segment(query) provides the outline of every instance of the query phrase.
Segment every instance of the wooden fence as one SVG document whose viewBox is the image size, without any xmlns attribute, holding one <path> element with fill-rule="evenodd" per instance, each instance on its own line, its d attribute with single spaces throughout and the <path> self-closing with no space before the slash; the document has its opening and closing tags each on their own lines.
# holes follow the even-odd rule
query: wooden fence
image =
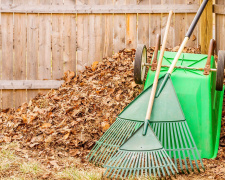
<svg viewBox="0 0 225 180">
<path fill-rule="evenodd" d="M 1 87 L 2 91 L 0 108 L 17 107 L 23 102 L 28 101 L 40 92 L 45 92 L 49 89 L 58 87 L 61 84 L 56 80 L 62 77 L 65 71 L 70 70 L 77 72 L 92 64 L 95 61 L 101 61 L 104 57 L 109 56 L 118 51 L 124 48 L 136 48 L 138 43 L 142 43 L 148 46 L 154 46 L 156 34 L 159 33 L 164 34 L 168 13 L 172 9 L 175 13 L 173 17 L 168 39 L 167 47 L 174 47 L 181 43 L 190 24 L 199 7 L 199 0 L 94 0 L 0 0 L 1 5 L 0 10 L 0 53 Z M 198 47 L 202 41 L 200 28 L 203 25 L 197 25 L 187 46 Z M 207 30 L 205 35 L 210 39 L 212 35 Z M 204 28 L 208 29 L 209 25 L 205 25 L 203 21 Z M 212 3 L 208 9 L 212 8 Z M 205 17 L 210 16 L 206 13 Z M 207 17 L 204 21 L 208 22 Z"/>
</svg>

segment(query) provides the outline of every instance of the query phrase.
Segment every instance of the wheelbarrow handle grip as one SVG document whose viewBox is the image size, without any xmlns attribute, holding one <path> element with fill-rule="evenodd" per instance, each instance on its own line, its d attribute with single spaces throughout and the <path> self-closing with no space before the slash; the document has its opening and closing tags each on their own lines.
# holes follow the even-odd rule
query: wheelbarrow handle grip
<svg viewBox="0 0 225 180">
<path fill-rule="evenodd" d="M 200 17 L 208 2 L 208 0 L 204 0 L 201 5 L 192 22 L 188 30 L 188 31 L 185 36 L 189 38 L 190 38 L 191 35 L 194 29 L 195 28 Z"/>
</svg>

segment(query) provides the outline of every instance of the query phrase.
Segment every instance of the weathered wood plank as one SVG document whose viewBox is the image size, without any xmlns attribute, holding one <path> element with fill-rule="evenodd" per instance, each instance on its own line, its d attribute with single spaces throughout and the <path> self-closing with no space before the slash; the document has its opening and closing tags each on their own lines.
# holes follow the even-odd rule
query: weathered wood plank
<svg viewBox="0 0 225 180">
<path fill-rule="evenodd" d="M 173 10 L 176 13 L 196 13 L 199 7 L 199 6 L 194 4 L 189 5 L 183 4 L 184 5 L 174 4 L 165 4 L 164 6 L 158 5 L 154 5 L 148 6 L 142 5 L 136 6 L 138 5 L 117 5 L 113 6 L 109 5 L 79 5 L 75 6 L 71 5 L 66 5 L 62 6 L 56 5 L 44 5 L 40 4 L 39 6 L 29 5 L 23 5 L 17 6 L 1 5 L 0 12 L 4 12 L 10 13 L 8 12 L 23 13 L 45 13 L 43 14 L 50 13 L 70 13 L 68 14 L 75 13 L 86 14 L 93 13 L 91 14 L 112 13 L 118 14 L 125 13 L 144 13 L 142 14 L 151 13 L 168 13 L 169 10 Z"/>
<path fill-rule="evenodd" d="M 77 14 L 77 51 L 77 71 L 80 71 L 86 68 L 84 67 L 87 66 L 88 62 L 88 54 L 89 46 L 88 48 L 89 34 L 89 22 L 88 15 L 86 14 Z M 77 0 L 76 3 L 78 5 L 84 5 L 88 3 L 88 0 Z"/>
<path fill-rule="evenodd" d="M 72 14 L 64 14 L 64 35 L 63 33 L 64 39 L 64 63 L 64 72 L 68 70 L 70 70 L 76 72 L 76 63 L 77 65 L 76 56 L 77 45 L 76 40 L 76 15 Z"/>
<path fill-rule="evenodd" d="M 219 50 L 225 50 L 225 44 L 224 46 L 225 36 L 224 38 L 225 29 L 224 31 L 225 25 L 225 15 L 221 14 L 215 14 L 216 17 L 215 18 L 216 27 L 215 27 L 216 29 L 215 30 L 217 46 L 216 49 L 217 55 Z M 225 4 L 224 0 L 216 0 L 216 4 L 219 6 L 224 6 Z"/>
<path fill-rule="evenodd" d="M 174 40 L 174 46 L 177 46 L 181 44 L 185 36 L 185 34 L 187 18 L 185 13 L 175 13 L 175 36 L 176 38 Z M 175 0 L 175 4 L 179 4 L 183 6 L 184 6 L 186 2 L 182 0 Z"/>
<path fill-rule="evenodd" d="M 12 80 L 13 78 L 13 14 L 3 13 L 1 15 L 1 19 L 2 27 L 1 25 L 2 31 L 2 80 Z M 3 109 L 14 106 L 13 97 L 13 90 L 2 90 L 2 107 Z"/>
<path fill-rule="evenodd" d="M 63 34 L 64 30 L 63 21 L 63 15 L 58 14 L 54 14 L 53 16 L 52 14 L 52 78 L 54 79 L 58 79 L 62 77 L 63 75 Z"/>
<path fill-rule="evenodd" d="M 126 48 L 130 49 L 134 48 L 135 50 L 137 46 L 137 14 L 126 14 Z M 126 4 L 129 5 L 136 5 L 137 1 L 135 0 L 126 0 Z"/>
<path fill-rule="evenodd" d="M 175 22 L 174 23 L 175 17 L 174 19 L 175 15 L 173 13 L 169 29 L 168 36 L 166 44 L 166 47 L 170 48 L 174 47 L 174 38 L 175 40 L 174 36 L 175 32 L 174 26 Z M 162 13 L 161 16 L 161 22 L 162 20 L 161 25 L 161 39 L 163 39 L 165 32 L 166 25 L 167 23 L 169 10 L 168 13 Z M 164 6 L 166 4 L 172 4 L 175 2 L 172 0 L 162 0 L 161 3 L 162 1 L 162 6 Z"/>
<path fill-rule="evenodd" d="M 39 27 L 39 21 L 38 14 L 27 14 L 27 80 L 37 80 L 38 78 L 38 53 L 39 43 L 38 39 Z M 29 101 L 33 98 L 38 94 L 38 90 L 27 90 L 27 101 Z M 33 1 L 28 1 L 28 3 L 33 4 L 38 4 L 38 0 L 31 0 Z"/>
<path fill-rule="evenodd" d="M 150 17 L 150 46 L 155 46 L 155 43 L 156 35 L 159 34 L 161 35 L 161 14 L 159 14 L 160 13 L 162 13 L 164 12 L 159 12 L 159 13 L 157 14 L 151 14 Z M 161 1 L 155 0 L 150 0 L 151 7 L 152 6 L 161 6 Z M 167 12 L 169 11 L 168 9 Z"/>
<path fill-rule="evenodd" d="M 213 22 L 212 5 L 212 1 L 209 1 L 206 6 L 201 16 L 200 21 L 200 39 L 201 49 L 201 53 L 207 54 L 208 52 L 209 45 L 213 35 L 213 31 L 212 30 L 213 26 Z M 201 0 L 202 3 L 203 0 Z"/>
<path fill-rule="evenodd" d="M 108 57 L 112 55 L 113 53 L 113 15 L 111 14 L 102 14 L 102 18 L 103 30 L 102 34 L 104 39 L 103 40 L 102 44 L 103 52 L 103 58 L 106 57 Z M 105 0 L 104 4 L 107 5 L 109 5 L 113 6 L 113 0 Z"/>
<path fill-rule="evenodd" d="M 25 80 L 26 78 L 26 49 L 27 45 L 26 41 L 27 37 L 26 31 L 27 33 L 27 15 L 25 14 L 14 14 L 14 80 Z M 26 90 L 15 90 L 14 96 L 15 102 L 15 108 L 16 108 L 22 104 L 22 103 L 27 101 L 27 95 Z"/>
<path fill-rule="evenodd" d="M 0 80 L 0 89 L 33 89 L 55 89 L 59 88 L 64 81 L 62 80 Z"/>
<path fill-rule="evenodd" d="M 40 14 L 39 17 L 39 62 L 38 73 L 39 71 L 38 77 L 40 80 L 45 79 L 51 79 L 51 35 L 52 31 L 51 20 L 51 15 L 45 14 Z"/>
<path fill-rule="evenodd" d="M 213 4 L 213 13 L 220 14 L 221 14 L 225 15 L 225 5 L 223 5 Z"/>
<path fill-rule="evenodd" d="M 94 40 L 95 45 L 94 49 L 95 49 L 94 55 L 91 60 L 91 56 L 89 56 L 89 61 L 90 65 L 95 61 L 102 61 L 103 55 L 103 42 L 104 38 L 103 33 L 103 25 L 102 14 L 95 14 L 94 17 Z M 97 4 L 97 5 L 101 4 L 101 0 L 94 0 L 96 1 L 91 1 L 93 2 L 88 4 L 93 5 Z M 89 49 L 90 47 L 90 51 L 93 48 L 90 43 Z M 93 23 L 90 23 L 91 19 L 89 19 L 90 26 Z M 93 17 L 91 16 L 93 15 L 89 15 L 89 18 Z M 93 26 L 88 27 L 91 28 L 93 27 Z"/>
<path fill-rule="evenodd" d="M 126 36 L 126 15 L 124 14 L 114 14 L 114 22 L 113 27 L 114 31 L 113 40 L 113 47 L 114 53 L 116 53 L 120 50 L 124 48 L 125 48 L 125 44 L 126 44 L 125 40 Z M 115 0 L 114 3 L 114 7 L 119 5 L 121 6 L 125 5 L 126 1 L 124 0 Z"/>
<path fill-rule="evenodd" d="M 150 44 L 149 33 L 150 35 L 150 14 L 138 14 L 138 44 L 144 44 L 148 47 Z M 141 1 L 137 4 L 140 5 L 146 5 L 146 6 L 150 4 L 150 1 L 148 0 L 143 0 L 145 1 Z"/>
<path fill-rule="evenodd" d="M 52 79 L 52 50 L 51 52 L 52 44 L 52 16 L 53 15 L 45 13 L 47 14 L 39 14 L 39 60 L 38 75 L 38 79 L 41 80 Z M 53 0 L 39 0 L 39 5 L 46 5 L 54 6 L 54 2 L 53 5 L 52 4 Z M 40 93 L 44 94 L 48 92 L 48 90 L 39 90 Z M 62 5 L 59 6 L 62 7 Z"/>
<path fill-rule="evenodd" d="M 193 47 L 197 48 L 199 46 L 200 42 L 199 43 L 200 39 L 200 32 L 199 34 L 200 26 L 200 22 L 198 23 L 197 24 L 191 36 L 189 41 L 188 41 L 186 46 L 189 47 Z M 186 18 L 187 20 L 186 24 L 185 33 L 187 32 L 195 16 L 195 14 L 190 13 L 185 15 L 188 17 Z M 189 3 L 194 4 L 198 4 L 199 6 L 199 1 L 193 0 L 189 0 Z"/>
</svg>

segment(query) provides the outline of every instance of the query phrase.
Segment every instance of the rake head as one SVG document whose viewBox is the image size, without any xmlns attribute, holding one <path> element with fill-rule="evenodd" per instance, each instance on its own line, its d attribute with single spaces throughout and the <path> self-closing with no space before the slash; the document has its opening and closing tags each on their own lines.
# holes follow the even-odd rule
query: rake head
<svg viewBox="0 0 225 180">
<path fill-rule="evenodd" d="M 155 98 L 151 117 L 150 124 L 159 140 L 162 144 L 165 150 L 171 159 L 173 159 L 176 167 L 180 168 L 183 173 L 185 169 L 189 173 L 190 169 L 194 172 L 194 163 L 197 168 L 199 172 L 200 170 L 198 159 L 204 171 L 204 166 L 191 133 L 188 126 L 179 102 L 174 89 L 171 79 L 168 79 L 167 83 L 159 97 Z M 146 111 L 148 104 L 148 100 L 150 96 L 151 90 L 151 86 L 145 90 L 131 103 L 127 106 L 114 123 L 105 133 L 99 140 L 89 154 L 89 160 L 98 164 L 103 164 L 107 162 L 117 151 L 122 144 L 142 125 L 145 118 Z M 159 85 L 161 82 L 162 78 L 159 79 Z"/>
<path fill-rule="evenodd" d="M 158 176 L 159 177 L 168 175 L 169 177 L 171 174 L 175 175 L 175 171 L 177 171 L 173 163 L 163 148 L 162 150 L 152 151 L 145 151 L 131 152 L 122 150 L 118 150 L 118 151 L 109 161 L 105 166 L 107 169 L 103 176 L 105 176 L 113 178 L 113 177 L 117 178 L 118 177 L 124 178 L 135 177 L 154 177 Z"/>
<path fill-rule="evenodd" d="M 143 130 L 142 125 L 119 149 L 117 153 L 113 156 L 105 166 L 107 169 L 104 175 L 107 175 L 107 177 L 115 178 L 119 177 L 124 178 L 132 176 L 135 177 L 142 177 L 147 176 L 145 177 L 157 176 L 159 177 L 169 175 L 170 177 L 171 173 L 175 176 L 175 170 L 177 173 L 177 170 L 171 159 L 168 155 L 155 135 L 149 125 L 148 128 L 147 134 L 145 135 L 142 134 Z"/>
<path fill-rule="evenodd" d="M 130 121 L 125 119 L 119 118 L 117 118 L 117 119 L 113 124 L 103 135 L 96 143 L 88 155 L 89 161 L 94 163 L 97 165 L 102 165 L 108 161 L 116 152 L 123 143 L 144 123 L 142 122 Z"/>
<path fill-rule="evenodd" d="M 188 126 L 186 121 L 179 121 L 181 122 L 154 123 L 150 123 L 155 133 L 162 145 L 165 149 L 170 158 L 173 159 L 176 167 L 180 167 L 181 170 L 184 174 L 184 169 L 186 169 L 187 173 L 189 173 L 189 169 L 190 167 L 193 172 L 194 170 L 194 164 L 199 172 L 200 172 L 200 168 L 197 160 L 199 160 L 203 170 L 205 170 L 204 166 L 197 148 L 194 140 Z M 186 167 L 183 167 L 183 163 L 184 165 Z M 191 162 L 194 161 L 195 163 Z"/>
</svg>

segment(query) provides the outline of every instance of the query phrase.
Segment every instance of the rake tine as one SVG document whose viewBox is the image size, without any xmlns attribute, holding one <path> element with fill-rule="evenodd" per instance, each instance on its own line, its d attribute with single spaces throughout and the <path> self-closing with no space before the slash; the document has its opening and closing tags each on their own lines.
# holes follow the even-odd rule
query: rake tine
<svg viewBox="0 0 225 180">
<path fill-rule="evenodd" d="M 196 152 L 198 156 L 198 157 L 200 160 L 200 162 L 204 171 L 205 171 L 205 169 L 202 161 L 198 151 L 195 143 L 190 131 L 188 127 L 187 122 L 185 122 L 185 127 L 187 128 L 184 128 L 186 134 L 190 135 L 188 136 L 187 136 L 189 143 L 190 141 L 189 137 L 190 137 L 193 144 L 196 150 Z M 200 171 L 197 161 L 195 154 L 193 149 L 191 149 L 192 153 L 194 157 L 196 166 L 199 172 L 200 172 Z M 188 130 L 188 134 L 187 132 Z"/>
<path fill-rule="evenodd" d="M 114 157 L 112 157 L 111 161 L 110 161 L 105 165 L 110 167 L 107 167 L 107 169 L 104 174 L 103 176 L 105 176 L 109 170 L 110 169 L 111 169 L 110 172 L 109 172 L 107 177 L 109 177 L 110 173 L 111 173 L 112 167 L 114 161 L 117 157 L 117 153 Z"/>
<path fill-rule="evenodd" d="M 155 161 L 156 164 L 158 175 L 161 179 L 161 175 L 158 163 L 157 158 L 154 151 L 153 150 L 153 154 Z"/>
<path fill-rule="evenodd" d="M 164 137 L 163 134 L 164 131 L 163 128 L 164 130 L 163 125 L 161 122 L 160 125 L 161 135 L 159 139 L 161 139 L 161 144 L 162 142 L 163 147 L 167 148 L 165 145 L 165 139 L 162 137 Z"/>
<path fill-rule="evenodd" d="M 127 138 L 126 134 L 127 136 L 128 132 L 132 131 L 133 127 L 130 128 L 129 126 L 132 126 L 132 124 L 128 124 L 130 125 L 126 128 L 124 128 L 125 130 L 126 131 L 121 133 L 126 135 L 122 136 L 121 136 L 119 140 L 120 140 L 120 141 L 114 144 L 116 145 L 117 143 L 118 147 L 114 146 L 116 147 L 112 147 L 112 148 L 111 152 L 107 154 L 106 152 L 107 152 L 106 150 L 105 152 L 102 156 L 102 161 L 103 161 L 105 157 L 106 160 L 105 161 L 107 162 L 109 158 L 113 155 L 118 148 L 120 144 L 122 144 L 121 142 L 122 140 L 124 142 Z"/>
<path fill-rule="evenodd" d="M 166 149 L 168 149 L 167 144 L 167 139 L 168 137 L 167 133 L 168 135 L 167 131 L 167 127 L 166 129 L 167 123 L 163 123 L 164 127 L 164 132 L 165 130 L 164 135 L 164 142 L 165 140 L 163 148 L 164 147 Z"/>
<path fill-rule="evenodd" d="M 134 160 L 134 156 L 135 152 L 132 152 L 131 159 L 130 157 L 129 164 L 128 163 L 127 168 L 124 174 L 124 178 L 126 178 L 129 171 L 129 168 L 131 168 L 131 165 Z M 128 176 L 128 178 L 129 178 L 129 177 Z"/>
<path fill-rule="evenodd" d="M 123 160 L 127 153 L 122 152 L 121 155 L 123 156 L 119 157 L 118 158 L 118 159 L 116 163 L 115 162 L 116 167 L 115 165 L 114 170 L 111 177 L 113 177 L 115 174 L 118 168 L 121 164 L 123 161 Z M 118 176 L 114 177 L 117 178 L 117 177 Z"/>
<path fill-rule="evenodd" d="M 122 170 L 120 178 L 121 177 L 122 179 L 125 169 L 125 168 L 129 168 L 127 166 L 132 155 L 132 152 L 130 152 L 129 155 L 130 156 L 126 158 L 128 159 L 126 159 Z"/>
<path fill-rule="evenodd" d="M 114 167 L 113 165 L 116 165 L 120 159 L 119 156 L 122 155 L 122 151 L 119 151 L 118 154 L 116 154 L 114 159 L 111 160 L 112 164 L 111 162 L 111 171 L 110 169 L 109 173 L 107 177 L 109 177 L 109 176 L 115 168 Z M 113 177 L 113 175 L 110 176 Z"/>
<path fill-rule="evenodd" d="M 170 143 L 171 138 L 170 135 L 169 124 L 168 123 L 164 123 L 167 125 L 167 129 L 168 141 L 168 148 L 166 149 L 171 149 L 171 141 Z M 169 155 L 172 159 L 171 153 L 171 150 L 169 151 Z"/>
<path fill-rule="evenodd" d="M 149 167 L 149 175 L 150 177 L 152 173 L 151 172 L 152 167 L 151 160 L 151 153 L 147 152 L 148 163 Z"/>
<path fill-rule="evenodd" d="M 175 176 L 175 173 L 172 167 L 173 165 L 172 161 L 169 157 L 167 153 L 163 151 L 162 153 L 165 158 L 165 160 L 170 168 L 170 169 Z M 175 169 L 178 174 L 178 171 L 176 167 L 174 166 Z"/>
<path fill-rule="evenodd" d="M 172 141 L 173 149 L 177 148 L 175 147 L 174 138 L 174 133 L 172 125 L 172 122 L 170 125 L 169 123 L 171 131 L 172 135 L 171 133 L 172 139 L 171 137 Z M 174 151 L 174 159 L 175 165 L 177 168 L 177 160 L 176 156 L 176 152 L 174 149 L 173 153 Z M 172 147 L 170 150 L 171 153 L 172 149 Z M 171 157 L 171 156 L 170 155 L 170 157 Z"/>
<path fill-rule="evenodd" d="M 142 162 L 141 175 L 143 178 L 143 169 L 145 166 L 144 165 L 145 157 L 145 153 L 142 152 Z"/>
<path fill-rule="evenodd" d="M 115 134 L 111 136 L 111 135 L 114 130 L 114 129 L 118 128 L 123 121 L 121 119 L 117 119 L 119 120 L 115 122 L 116 123 L 112 125 L 112 128 L 110 127 L 111 128 L 106 131 L 106 136 L 104 133 L 104 137 L 103 135 L 99 140 L 100 143 L 101 141 L 104 142 L 100 145 L 98 146 L 101 146 L 97 153 L 95 157 L 92 161 L 94 162 L 99 158 L 96 158 L 100 155 L 99 154 L 101 155 L 101 150 L 103 149 L 104 151 L 104 146 L 106 150 L 107 145 L 105 145 L 109 140 L 110 142 L 113 137 L 114 139 Z M 92 156 L 88 159 L 92 159 L 92 158 L 96 152 L 93 152 Z M 106 138 L 106 142 L 105 140 Z"/>
<path fill-rule="evenodd" d="M 159 151 L 159 157 L 161 157 L 161 161 L 163 162 L 163 166 L 164 166 L 168 175 L 170 176 L 170 173 L 168 169 L 167 164 L 164 159 L 163 157 L 164 157 L 163 151 L 161 151 L 163 152 Z M 166 160 L 166 157 L 165 158 Z M 168 165 L 169 165 L 169 164 L 168 163 Z"/>
<path fill-rule="evenodd" d="M 121 158 L 121 167 L 120 165 L 121 169 L 120 167 L 117 171 L 116 177 L 118 177 L 118 176 L 120 172 L 120 170 L 121 172 L 123 168 L 125 163 L 126 163 L 126 161 L 128 158 L 130 154 L 130 152 L 126 153 L 125 152 L 125 156 L 122 160 Z"/>
<path fill-rule="evenodd" d="M 176 125 L 178 134 L 179 140 L 181 147 L 182 150 L 181 150 L 183 154 L 184 158 L 185 166 L 188 173 L 188 174 L 191 172 L 189 172 L 187 163 L 186 158 L 185 151 L 184 153 L 183 141 L 181 137 L 180 130 L 178 126 L 178 123 L 180 122 L 174 124 Z"/>
<path fill-rule="evenodd" d="M 133 160 L 134 152 L 132 152 L 130 158 L 128 160 L 126 171 L 124 168 L 125 173 L 124 171 L 124 176 L 123 177 L 125 178 L 126 178 L 128 171 Z M 121 177 L 121 178 L 122 178 L 122 177 Z"/>
<path fill-rule="evenodd" d="M 137 159 L 136 157 L 136 160 L 135 166 L 133 167 L 135 167 L 134 170 L 133 175 L 135 178 L 136 171 L 138 164 L 139 161 L 139 153 L 136 153 L 136 156 L 137 158 L 138 157 Z"/>
<path fill-rule="evenodd" d="M 151 152 L 151 160 L 153 169 L 154 177 L 156 176 L 155 167 L 154 161 L 153 152 Z"/>
<path fill-rule="evenodd" d="M 134 167 L 136 159 L 136 152 L 134 152 L 134 154 L 132 166 L 128 176 L 128 179 L 130 177 L 132 172 L 134 169 Z"/>
<path fill-rule="evenodd" d="M 175 132 L 174 131 L 176 141 L 178 148 L 177 146 L 178 152 L 179 160 L 182 173 L 184 173 L 181 159 L 180 150 L 179 151 L 180 147 L 180 146 L 178 142 L 177 133 L 175 123 L 173 123 L 173 128 Z"/>
<path fill-rule="evenodd" d="M 159 155 L 158 156 L 159 151 L 155 152 L 157 159 L 158 157 L 159 165 L 160 165 L 163 176 L 166 176 L 161 162 Z"/>
<path fill-rule="evenodd" d="M 145 177 L 147 177 L 147 171 L 148 157 L 148 152 L 146 152 L 145 155 Z"/>
<path fill-rule="evenodd" d="M 180 129 L 181 132 L 183 137 L 186 148 L 190 148 L 189 147 L 187 143 L 186 136 L 188 136 L 188 135 L 187 133 L 185 137 L 184 130 L 182 127 L 183 123 L 179 123 Z M 190 164 L 193 172 L 194 172 L 194 170 L 191 158 L 190 154 L 188 149 L 187 150 L 187 152 Z M 190 146 L 191 149 L 193 147 Z"/>
<path fill-rule="evenodd" d="M 97 160 L 99 156 L 99 159 L 101 163 L 104 158 L 102 157 L 104 157 L 106 152 L 107 152 L 108 147 L 110 147 L 108 144 L 108 142 L 111 142 L 111 140 L 114 145 L 115 141 L 117 135 L 114 131 L 114 127 L 111 131 L 110 133 L 109 131 L 109 139 L 108 137 L 102 146 L 103 150 L 104 148 L 105 150 L 103 154 L 101 154 L 101 148 L 96 155 L 94 160 Z M 116 127 L 115 128 L 118 128 L 120 125 L 120 121 L 121 122 L 123 127 L 123 122 L 120 118 L 119 121 L 119 122 L 118 122 Z M 125 128 L 122 129 L 125 130 Z M 125 125 L 125 122 L 124 123 Z"/>
</svg>

